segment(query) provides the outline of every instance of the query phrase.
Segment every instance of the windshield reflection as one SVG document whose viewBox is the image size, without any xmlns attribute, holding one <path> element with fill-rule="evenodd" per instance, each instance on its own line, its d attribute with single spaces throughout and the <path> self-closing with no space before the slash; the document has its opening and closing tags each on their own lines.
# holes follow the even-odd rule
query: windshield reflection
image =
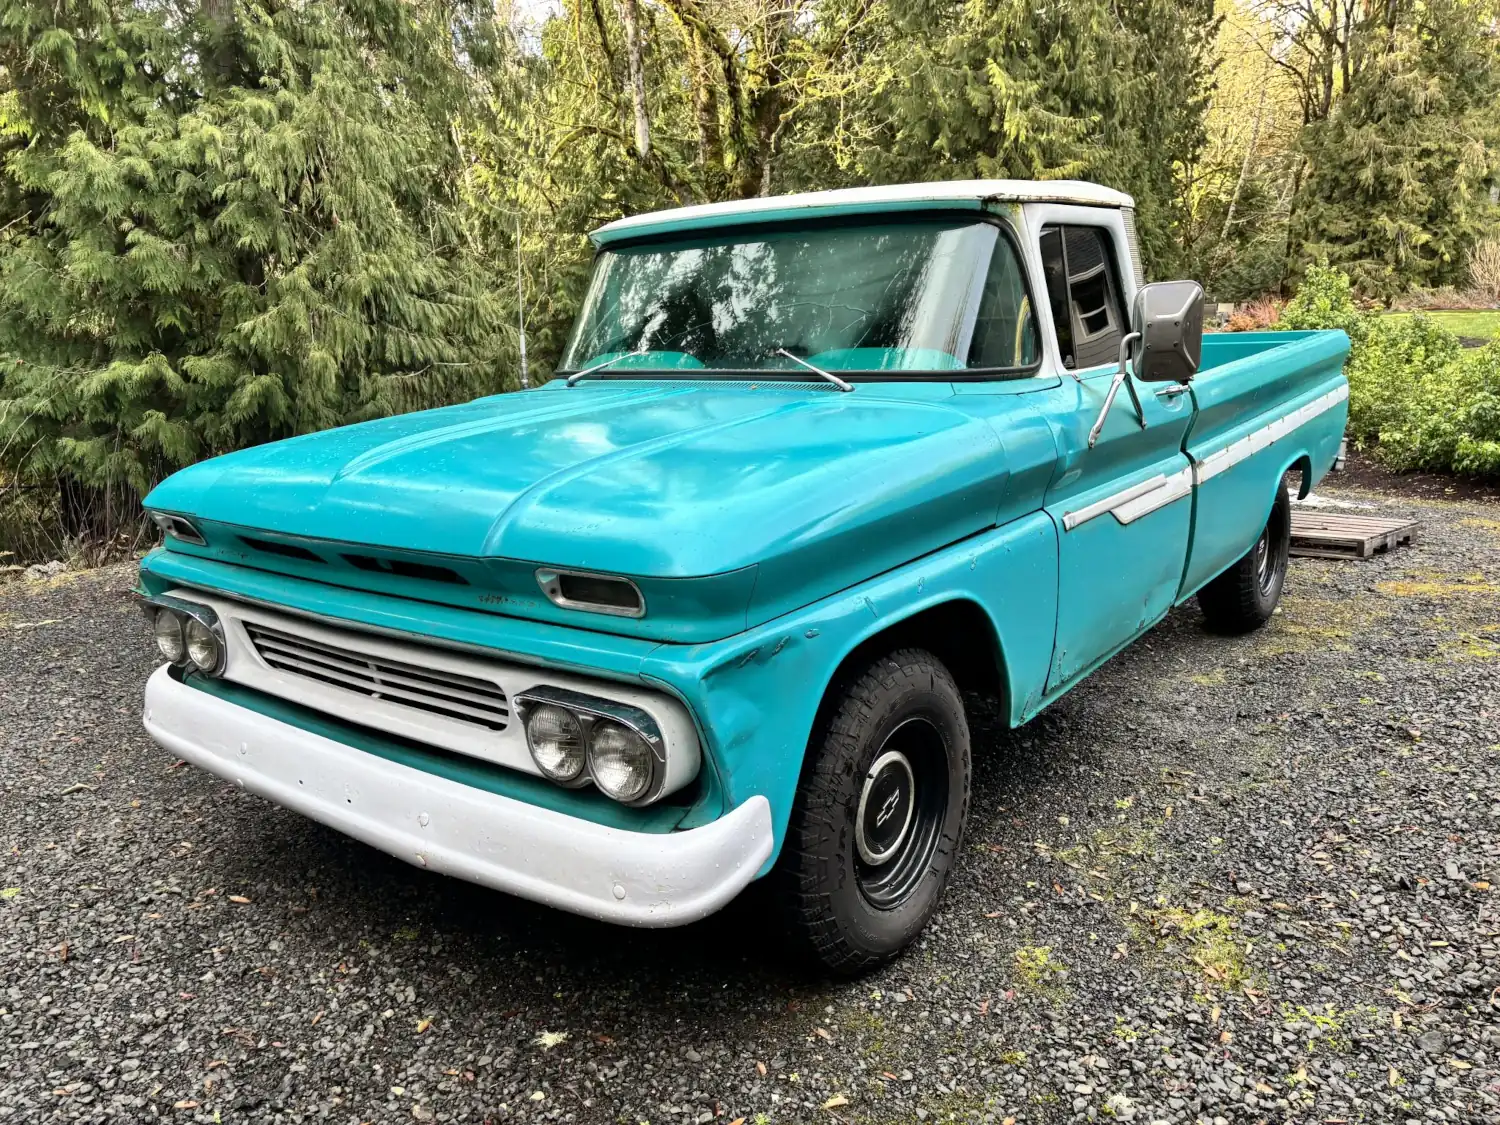
<svg viewBox="0 0 1500 1125">
<path fill-rule="evenodd" d="M 966 334 L 982 295 L 990 304 L 992 290 L 1009 308 L 1008 321 L 1017 365 L 1033 362 L 1029 305 L 1013 250 L 992 224 L 928 219 L 692 237 L 601 252 L 559 373 L 609 369 L 611 377 L 636 371 L 691 373 L 698 370 L 799 373 L 799 366 L 784 350 L 830 371 L 953 371 L 965 368 Z"/>
</svg>

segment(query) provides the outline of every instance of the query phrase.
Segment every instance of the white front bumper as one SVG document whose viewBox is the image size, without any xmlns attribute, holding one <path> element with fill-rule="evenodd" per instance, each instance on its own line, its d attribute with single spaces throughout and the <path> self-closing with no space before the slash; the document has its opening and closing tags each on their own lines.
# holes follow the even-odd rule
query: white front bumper
<svg viewBox="0 0 1500 1125">
<path fill-rule="evenodd" d="M 152 739 L 182 759 L 410 863 L 582 915 L 630 925 L 661 927 L 685 924 L 717 911 L 749 883 L 770 855 L 773 841 L 769 802 L 757 795 L 709 825 L 677 833 L 643 833 L 608 827 L 451 781 L 380 757 L 236 705 L 173 680 L 164 665 L 151 676 L 146 689 L 144 724 Z"/>
</svg>

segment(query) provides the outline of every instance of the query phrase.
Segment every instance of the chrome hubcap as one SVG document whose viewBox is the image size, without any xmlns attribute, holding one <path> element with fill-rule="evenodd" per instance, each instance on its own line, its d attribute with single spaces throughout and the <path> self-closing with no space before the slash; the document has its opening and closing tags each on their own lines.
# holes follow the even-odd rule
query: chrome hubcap
<svg viewBox="0 0 1500 1125">
<path fill-rule="evenodd" d="M 888 750 L 877 758 L 866 775 L 856 818 L 856 843 L 861 858 L 871 866 L 882 866 L 895 855 L 908 834 L 915 806 L 915 780 L 910 761 L 898 750 Z"/>
<path fill-rule="evenodd" d="M 1270 548 L 1269 527 L 1262 532 L 1256 543 L 1254 550 L 1254 560 L 1257 582 L 1262 593 L 1268 592 L 1274 577 L 1274 569 L 1272 565 L 1272 554 Z"/>
<path fill-rule="evenodd" d="M 914 716 L 899 724 L 884 740 L 865 774 L 853 825 L 856 854 L 853 858 L 855 881 L 866 900 L 877 909 L 895 910 L 908 901 L 927 873 L 947 816 L 950 791 L 947 747 L 937 726 L 929 718 Z"/>
</svg>

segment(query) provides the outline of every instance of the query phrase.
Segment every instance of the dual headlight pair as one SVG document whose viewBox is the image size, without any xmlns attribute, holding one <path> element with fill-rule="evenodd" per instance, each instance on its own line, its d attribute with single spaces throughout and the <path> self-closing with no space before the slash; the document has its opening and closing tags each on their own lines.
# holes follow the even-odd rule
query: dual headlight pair
<svg viewBox="0 0 1500 1125">
<path fill-rule="evenodd" d="M 529 751 L 540 772 L 553 782 L 566 787 L 580 787 L 591 783 L 607 796 L 627 805 L 644 804 L 658 796 L 663 782 L 664 742 L 653 718 L 639 708 L 562 689 L 534 689 L 518 697 Z"/>
<path fill-rule="evenodd" d="M 151 620 L 154 639 L 161 655 L 172 664 L 189 667 L 208 675 L 218 675 L 223 669 L 226 648 L 222 628 L 212 608 L 172 598 L 144 600 L 143 608 Z"/>
</svg>

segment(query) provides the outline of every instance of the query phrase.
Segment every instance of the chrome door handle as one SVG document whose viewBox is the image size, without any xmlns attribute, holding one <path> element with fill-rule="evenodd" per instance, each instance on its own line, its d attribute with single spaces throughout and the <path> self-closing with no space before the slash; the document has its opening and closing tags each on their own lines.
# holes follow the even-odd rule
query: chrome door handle
<svg viewBox="0 0 1500 1125">
<path fill-rule="evenodd" d="M 1157 397 L 1169 399 L 1185 393 L 1190 389 L 1187 384 L 1173 384 L 1153 392 Z"/>
</svg>

